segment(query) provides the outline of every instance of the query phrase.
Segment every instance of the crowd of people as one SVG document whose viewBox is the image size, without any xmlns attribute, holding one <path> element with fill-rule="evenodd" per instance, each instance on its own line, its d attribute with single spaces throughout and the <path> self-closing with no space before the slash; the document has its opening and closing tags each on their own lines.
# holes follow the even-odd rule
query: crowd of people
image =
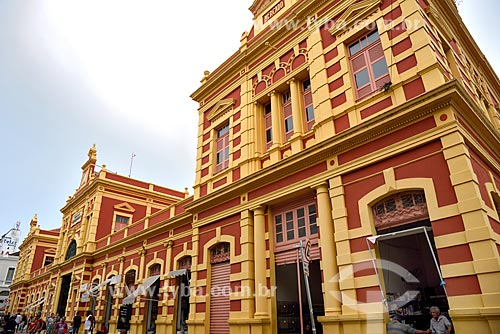
<svg viewBox="0 0 500 334">
<path fill-rule="evenodd" d="M 0 334 L 80 334 L 80 330 L 82 323 L 82 317 L 78 311 L 69 325 L 65 317 L 58 314 L 53 314 L 47 315 L 45 319 L 39 314 L 28 317 L 19 313 L 11 315 L 7 313 L 1 320 L 0 328 L 1 328 Z M 95 326 L 95 319 L 91 311 L 88 311 L 85 318 L 83 329 L 83 334 L 93 334 Z M 95 334 L 107 334 L 107 330 L 105 326 L 101 326 L 100 330 L 96 331 Z"/>
</svg>

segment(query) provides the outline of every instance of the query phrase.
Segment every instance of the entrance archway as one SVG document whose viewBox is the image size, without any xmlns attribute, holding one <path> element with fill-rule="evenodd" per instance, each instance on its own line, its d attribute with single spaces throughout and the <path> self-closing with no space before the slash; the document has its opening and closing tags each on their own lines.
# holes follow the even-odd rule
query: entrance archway
<svg viewBox="0 0 500 334">
<path fill-rule="evenodd" d="M 399 313 L 407 323 L 411 324 L 418 328 L 428 328 L 430 317 L 430 306 L 438 306 L 445 316 L 449 308 L 443 279 L 441 273 L 425 198 L 424 192 L 416 190 L 397 193 L 377 202 L 372 208 L 377 235 L 366 239 L 381 287 L 381 291 L 390 313 Z M 380 265 L 376 267 L 374 249 L 378 257 Z"/>
<path fill-rule="evenodd" d="M 57 310 L 57 314 L 58 312 L 60 316 L 66 315 L 66 310 L 71 282 L 71 274 L 66 274 L 68 275 L 62 276 L 61 285 L 58 303 Z"/>
</svg>

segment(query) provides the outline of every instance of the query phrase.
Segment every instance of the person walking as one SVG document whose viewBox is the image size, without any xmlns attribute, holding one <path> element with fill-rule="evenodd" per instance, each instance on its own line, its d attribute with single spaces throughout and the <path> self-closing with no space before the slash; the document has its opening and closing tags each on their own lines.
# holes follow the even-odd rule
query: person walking
<svg viewBox="0 0 500 334">
<path fill-rule="evenodd" d="M 61 317 L 60 321 L 55 324 L 55 334 L 67 334 L 68 332 L 68 325 L 65 320 L 66 319 L 63 315 L 63 317 Z"/>
<path fill-rule="evenodd" d="M 95 320 L 92 312 L 88 310 L 87 314 L 86 319 L 84 323 L 84 334 L 91 334 L 93 330 L 95 324 Z"/>
<path fill-rule="evenodd" d="M 48 315 L 46 319 L 46 334 L 54 334 L 55 324 L 54 314 L 53 313 L 49 315 Z"/>
<path fill-rule="evenodd" d="M 80 316 L 80 312 L 77 312 L 73 319 L 72 329 L 72 333 L 74 334 L 78 334 L 79 330 L 80 326 L 81 328 L 82 317 Z"/>
</svg>

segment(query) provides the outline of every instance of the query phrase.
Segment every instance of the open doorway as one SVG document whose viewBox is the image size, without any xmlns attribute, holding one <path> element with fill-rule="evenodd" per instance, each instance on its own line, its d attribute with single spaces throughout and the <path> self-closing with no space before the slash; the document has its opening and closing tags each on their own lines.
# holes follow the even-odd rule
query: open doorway
<svg viewBox="0 0 500 334">
<path fill-rule="evenodd" d="M 420 329 L 428 328 L 431 317 L 430 312 L 431 306 L 438 306 L 442 314 L 448 316 L 449 307 L 436 253 L 432 231 L 430 227 L 430 222 L 428 220 L 384 230 L 377 236 L 378 249 L 380 256 L 385 297 L 387 301 L 387 305 L 390 313 L 397 313 L 401 315 L 404 322 Z"/>
<path fill-rule="evenodd" d="M 146 296 L 146 334 L 152 334 L 156 333 L 156 322 L 158 315 L 158 308 L 160 285 L 159 276 L 161 272 L 161 268 L 160 264 L 155 264 L 150 267 L 149 272 L 149 277 L 153 277 L 158 276 L 158 280 L 156 278 L 150 286 Z"/>
<path fill-rule="evenodd" d="M 277 314 L 278 334 L 285 333 L 301 334 L 307 324 L 311 324 L 309 309 L 302 267 L 300 262 L 276 265 L 276 286 Z M 324 315 L 324 306 L 323 297 L 321 289 L 321 274 L 319 260 L 314 260 L 309 263 L 309 270 L 310 272 L 309 281 L 314 318 L 316 326 L 316 333 L 323 333 L 321 325 L 318 321 L 316 317 Z"/>
<path fill-rule="evenodd" d="M 57 309 L 57 313 L 62 316 L 66 316 L 66 311 L 69 294 L 69 292 L 71 284 L 71 274 L 66 274 L 68 275 L 62 276 L 60 292 Z"/>
</svg>

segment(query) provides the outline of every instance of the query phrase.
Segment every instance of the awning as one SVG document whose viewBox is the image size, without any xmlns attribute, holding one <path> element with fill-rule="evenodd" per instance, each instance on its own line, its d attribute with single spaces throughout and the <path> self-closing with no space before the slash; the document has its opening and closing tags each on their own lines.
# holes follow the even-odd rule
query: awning
<svg viewBox="0 0 500 334">
<path fill-rule="evenodd" d="M 44 303 L 45 299 L 44 297 L 43 297 L 38 300 L 25 307 L 25 309 L 29 310 L 43 303 Z"/>
<path fill-rule="evenodd" d="M 97 285 L 92 287 L 89 291 L 92 295 L 96 295 L 94 294 L 103 286 L 108 284 L 114 285 L 120 283 L 121 279 L 121 275 L 114 275 L 101 283 Z M 81 287 L 81 292 L 83 288 L 84 290 L 84 285 L 86 290 L 87 287 L 87 284 L 82 284 Z"/>
<path fill-rule="evenodd" d="M 110 278 L 97 285 L 92 287 L 89 291 L 91 294 L 95 294 L 99 289 L 101 287 L 108 284 L 111 280 L 113 278 Z"/>
<path fill-rule="evenodd" d="M 415 234 L 422 233 L 425 231 L 429 231 L 433 230 L 429 227 L 421 226 L 423 227 L 418 227 L 400 231 L 384 234 L 369 237 L 365 238 L 373 244 L 375 244 L 377 241 L 384 240 L 406 236 Z"/>
<path fill-rule="evenodd" d="M 149 289 L 151 285 L 152 285 L 156 282 L 155 281 L 159 279 L 160 275 L 157 275 L 146 278 L 142 284 L 137 287 L 132 293 L 123 299 L 122 305 L 128 305 L 133 303 L 138 295 L 146 293 L 147 289 Z"/>
<path fill-rule="evenodd" d="M 374 267 L 377 278 L 384 303 L 388 302 L 383 291 L 380 277 L 379 273 L 378 268 L 375 262 L 375 257 L 372 253 L 373 249 L 370 245 L 375 245 L 377 241 L 388 240 L 393 238 L 397 238 L 416 234 L 421 233 L 425 234 L 429 249 L 433 258 L 436 269 L 438 274 L 440 278 L 440 283 L 446 295 L 445 283 L 442 276 L 438 262 L 431 243 L 429 237 L 428 232 L 433 230 L 429 227 L 425 226 L 420 226 L 422 227 L 418 227 L 405 230 L 388 233 L 374 236 L 366 237 L 366 241 L 368 249 L 370 253 L 372 263 Z"/>
<path fill-rule="evenodd" d="M 180 269 L 178 270 L 170 271 L 167 275 L 168 278 L 171 278 L 179 276 L 187 275 L 187 269 Z"/>
</svg>

